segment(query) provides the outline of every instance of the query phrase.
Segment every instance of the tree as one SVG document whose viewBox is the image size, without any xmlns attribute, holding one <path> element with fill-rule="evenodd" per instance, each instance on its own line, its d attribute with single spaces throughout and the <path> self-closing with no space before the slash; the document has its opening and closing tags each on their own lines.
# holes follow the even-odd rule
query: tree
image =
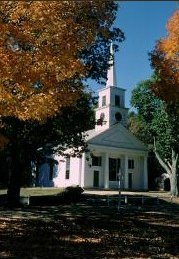
<svg viewBox="0 0 179 259">
<path fill-rule="evenodd" d="M 49 146 L 55 145 L 60 142 L 59 149 L 63 147 L 66 139 L 66 146 L 76 146 L 84 143 L 82 135 L 79 130 L 79 123 L 77 128 L 73 127 L 74 120 L 72 116 L 76 116 L 71 108 L 75 106 L 77 109 L 77 101 L 84 101 L 85 81 L 89 78 L 94 79 L 99 82 L 104 81 L 106 76 L 105 72 L 108 66 L 109 51 L 108 51 L 111 40 L 117 41 L 121 41 L 125 38 L 120 30 L 115 28 L 111 29 L 117 10 L 117 4 L 113 1 L 108 1 L 96 0 L 93 1 L 3 1 L 0 6 L 0 63 L 1 67 L 0 76 L 0 126 L 1 142 L 3 145 L 7 144 L 11 165 L 11 176 L 9 182 L 8 195 L 12 205 L 18 204 L 20 189 L 20 181 L 25 162 L 29 160 L 25 155 L 34 153 L 35 148 L 43 147 L 43 150 L 50 150 Z M 81 131 L 88 128 L 84 122 L 84 127 L 81 127 Z M 69 122 L 64 116 L 66 113 L 69 117 Z M 83 104 L 86 105 L 89 99 L 89 96 Z M 74 110 L 80 114 L 79 109 Z M 47 131 L 50 130 L 52 134 Z"/>
<path fill-rule="evenodd" d="M 166 37 L 158 41 L 153 52 L 150 53 L 151 66 L 153 67 L 156 75 L 156 81 L 151 84 L 151 88 L 154 94 L 158 97 L 165 102 L 165 110 L 167 114 L 168 119 L 167 119 L 170 129 L 171 140 L 172 145 L 170 146 L 171 154 L 171 160 L 164 160 L 158 151 L 155 144 L 155 153 L 160 163 L 170 177 L 171 189 L 172 195 L 178 195 L 177 181 L 178 149 L 176 143 L 176 138 L 178 141 L 179 129 L 178 121 L 179 115 L 179 55 L 178 57 L 179 49 L 179 10 L 176 10 L 170 18 L 167 24 L 167 31 L 168 33 Z"/>
<path fill-rule="evenodd" d="M 106 51 L 107 41 L 122 35 L 119 30 L 110 31 L 116 8 L 116 4 L 112 1 L 102 1 L 60 1 L 20 1 L 22 2 L 2 1 L 0 8 L 0 34 L 1 38 L 0 53 L 0 64 L 2 69 L 0 73 L 1 83 L 1 94 L 0 111 L 2 116 L 14 116 L 22 120 L 31 119 L 36 119 L 41 121 L 46 118 L 53 115 L 63 107 L 68 105 L 78 98 L 79 93 L 81 89 L 78 84 L 71 85 L 70 79 L 76 78 L 76 80 L 90 76 L 99 78 L 94 71 L 93 59 L 98 57 L 94 65 L 104 65 L 103 58 L 99 59 Z M 102 41 L 101 51 L 97 48 Z"/>
<path fill-rule="evenodd" d="M 157 80 L 151 85 L 152 89 L 156 96 L 165 101 L 166 103 L 171 104 L 175 103 L 179 101 L 179 58 L 178 54 L 179 50 L 179 10 L 176 10 L 169 20 L 166 27 L 168 33 L 166 37 L 162 39 L 157 42 L 154 50 L 150 54 L 151 65 L 154 69 L 157 76 Z"/>
<path fill-rule="evenodd" d="M 160 103 L 159 99 L 155 97 L 152 93 L 150 88 L 151 82 L 155 78 L 153 77 L 150 79 L 139 82 L 133 90 L 131 97 L 131 105 L 136 109 L 129 114 L 129 120 L 128 127 L 130 131 L 148 147 L 149 154 L 148 157 L 148 161 L 149 183 L 149 188 L 154 189 L 156 188 L 156 184 L 155 179 L 161 175 L 162 171 L 161 167 L 158 162 L 153 151 L 153 127 L 152 123 L 156 112 L 160 107 Z"/>
<path fill-rule="evenodd" d="M 173 151 L 177 153 L 179 152 L 178 148 L 179 136 L 178 132 L 179 124 L 179 117 L 174 116 L 173 109 L 170 114 L 168 109 L 166 111 L 166 103 L 155 96 L 152 91 L 150 87 L 154 82 L 156 77 L 155 76 L 150 79 L 145 81 L 140 82 L 133 91 L 131 101 L 132 106 L 137 109 L 137 114 L 134 114 L 129 121 L 133 121 L 129 125 L 129 129 L 140 139 L 148 146 L 150 154 L 152 155 L 152 150 L 155 154 L 157 159 L 167 175 L 170 179 L 171 187 L 171 191 L 172 195 L 178 195 L 177 176 L 177 171 L 178 163 L 175 158 Z M 158 168 L 160 173 L 161 169 Z M 173 177 L 175 179 L 174 183 Z"/>
<path fill-rule="evenodd" d="M 156 115 L 153 122 L 153 130 L 156 134 L 156 137 L 154 137 L 154 151 L 157 158 L 160 164 L 164 169 L 166 173 L 166 176 L 169 177 L 170 181 L 171 191 L 171 195 L 176 196 L 178 196 L 179 192 L 178 193 L 179 183 L 178 173 L 179 167 L 179 161 L 178 159 L 179 149 L 178 145 L 179 141 L 179 129 L 179 115 L 177 118 L 173 113 L 173 108 L 171 113 L 167 112 L 169 111 L 166 112 L 166 107 L 165 103 L 163 103 L 162 102 L 161 109 L 156 112 Z"/>
<path fill-rule="evenodd" d="M 131 99 L 131 105 L 137 110 L 137 114 L 135 113 L 132 114 L 129 119 L 129 127 L 132 132 L 135 135 L 145 143 L 148 145 L 150 150 L 150 146 L 153 142 L 152 129 L 152 122 L 155 115 L 156 110 L 160 107 L 160 100 L 153 95 L 150 88 L 151 83 L 155 80 L 153 76 L 151 79 L 146 80 L 139 82 L 133 90 L 132 92 Z"/>
<path fill-rule="evenodd" d="M 13 188 L 23 183 L 23 179 L 29 180 L 29 184 L 31 181 L 31 162 L 37 162 L 46 156 L 57 152 L 61 154 L 67 149 L 71 149 L 71 155 L 79 155 L 86 149 L 85 138 L 85 131 L 93 127 L 95 123 L 92 99 L 90 94 L 84 93 L 73 105 L 63 108 L 61 112 L 52 118 L 48 118 L 44 124 L 40 123 L 37 121 L 19 121 L 13 117 L 4 118 L 5 125 L 4 132 L 9 139 L 9 143 L 4 152 L 6 152 L 7 160 L 12 159 L 11 155 L 12 151 L 11 150 L 14 146 L 16 141 L 16 152 L 20 158 L 20 166 L 21 170 L 19 180 L 16 174 L 14 179 L 10 178 Z"/>
</svg>

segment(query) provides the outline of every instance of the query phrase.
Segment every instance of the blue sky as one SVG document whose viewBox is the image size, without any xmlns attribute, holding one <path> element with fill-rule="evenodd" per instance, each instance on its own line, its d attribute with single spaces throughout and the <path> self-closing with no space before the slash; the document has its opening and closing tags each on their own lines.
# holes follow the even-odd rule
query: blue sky
<svg viewBox="0 0 179 259">
<path fill-rule="evenodd" d="M 118 86 L 126 89 L 126 106 L 130 108 L 130 103 L 131 91 L 135 86 L 139 82 L 148 78 L 152 74 L 152 70 L 148 58 L 148 52 L 152 51 L 155 45 L 156 40 L 160 39 L 162 37 L 166 36 L 166 23 L 169 18 L 176 9 L 177 7 L 177 1 L 120 1 L 119 3 L 120 7 L 116 19 L 115 26 L 120 28 L 124 32 L 126 39 L 119 47 L 120 51 L 115 54 L 116 68 L 117 80 Z"/>
<path fill-rule="evenodd" d="M 152 74 L 152 70 L 148 58 L 148 53 L 154 48 L 156 40 L 157 40 L 166 35 L 166 31 L 165 26 L 167 21 L 172 14 L 177 8 L 177 1 L 120 1 L 119 3 L 120 7 L 116 18 L 115 27 L 119 27 L 124 32 L 126 39 L 119 47 L 120 51 L 115 54 L 116 67 L 117 81 L 118 87 L 126 88 L 126 107 L 130 107 L 130 103 L 131 91 L 139 81 L 147 79 Z"/>
</svg>

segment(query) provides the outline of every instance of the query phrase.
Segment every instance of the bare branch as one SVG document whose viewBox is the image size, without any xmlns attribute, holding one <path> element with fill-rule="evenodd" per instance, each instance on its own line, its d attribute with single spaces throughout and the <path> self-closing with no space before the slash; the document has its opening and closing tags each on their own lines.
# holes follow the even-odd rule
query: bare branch
<svg viewBox="0 0 179 259">
<path fill-rule="evenodd" d="M 154 152 L 156 156 L 156 157 L 158 160 L 160 164 L 170 176 L 171 173 L 171 170 L 169 166 L 164 162 L 157 151 L 156 145 L 156 141 L 154 136 Z"/>
</svg>

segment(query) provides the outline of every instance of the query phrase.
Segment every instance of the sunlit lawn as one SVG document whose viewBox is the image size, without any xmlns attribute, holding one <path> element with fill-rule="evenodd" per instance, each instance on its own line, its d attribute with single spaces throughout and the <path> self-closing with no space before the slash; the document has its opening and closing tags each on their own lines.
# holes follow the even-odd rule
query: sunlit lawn
<svg viewBox="0 0 179 259">
<path fill-rule="evenodd" d="M 59 188 L 41 188 L 37 187 L 39 188 L 21 188 L 21 196 L 37 196 L 52 195 L 56 195 L 62 192 L 65 189 Z"/>
<path fill-rule="evenodd" d="M 21 196 L 26 196 L 24 197 L 33 196 L 37 196 L 52 195 L 56 195 L 62 192 L 65 189 L 59 188 L 47 188 L 43 187 L 43 188 L 38 187 L 32 188 L 21 188 Z M 6 194 L 7 192 L 7 191 L 5 188 L 4 190 L 0 190 L 0 194 Z"/>
</svg>

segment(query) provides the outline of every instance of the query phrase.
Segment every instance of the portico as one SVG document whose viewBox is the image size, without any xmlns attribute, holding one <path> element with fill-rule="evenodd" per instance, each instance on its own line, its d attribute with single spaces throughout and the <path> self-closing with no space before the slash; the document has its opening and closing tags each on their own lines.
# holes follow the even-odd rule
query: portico
<svg viewBox="0 0 179 259">
<path fill-rule="evenodd" d="M 139 151 L 135 153 L 131 151 L 118 148 L 113 148 L 109 149 L 109 147 L 101 147 L 93 145 L 89 145 L 91 152 L 86 154 L 87 160 L 86 158 L 85 173 L 85 179 L 83 187 L 90 187 L 110 189 L 114 189 L 119 188 L 119 183 L 121 189 L 147 189 L 148 184 L 147 167 L 147 152 L 143 152 Z"/>
</svg>

